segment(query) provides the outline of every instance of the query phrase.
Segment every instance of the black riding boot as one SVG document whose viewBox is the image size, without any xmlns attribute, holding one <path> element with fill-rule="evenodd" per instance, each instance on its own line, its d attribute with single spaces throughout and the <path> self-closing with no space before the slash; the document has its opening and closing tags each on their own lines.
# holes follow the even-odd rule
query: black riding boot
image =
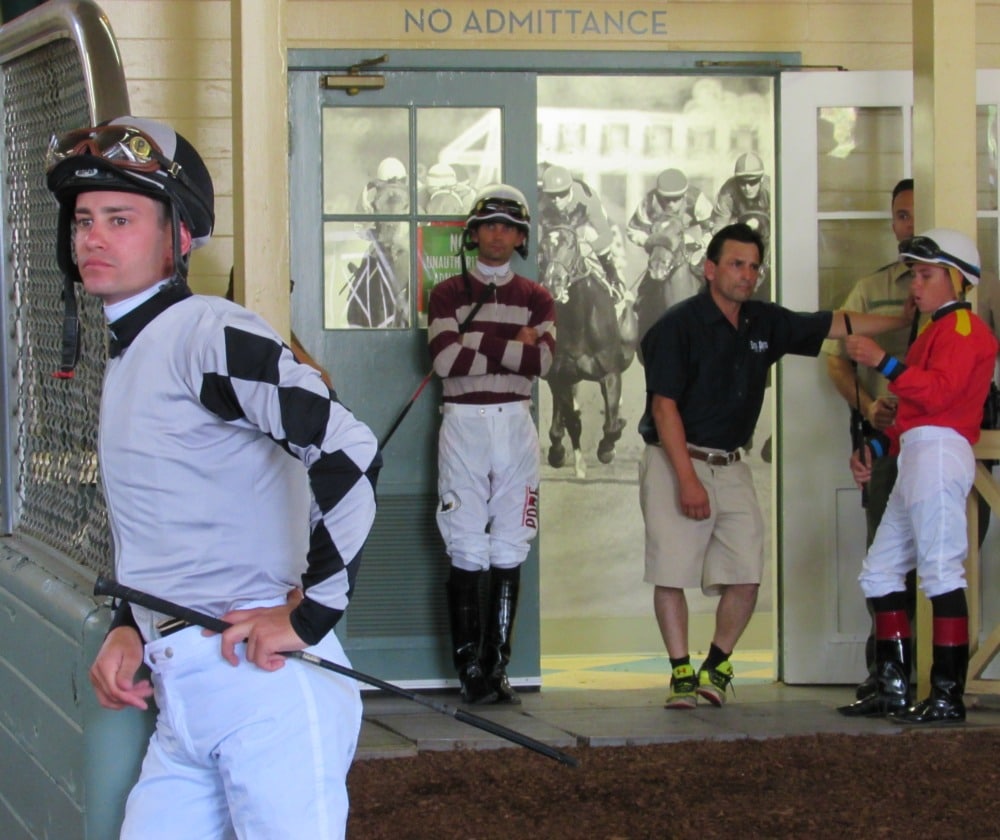
<svg viewBox="0 0 1000 840">
<path fill-rule="evenodd" d="M 931 688 L 929 697 L 892 717 L 895 722 L 907 724 L 922 724 L 931 723 L 938 724 L 963 722 L 967 718 L 963 699 L 969 655 L 969 645 L 933 646 L 933 661 L 930 678 Z"/>
<path fill-rule="evenodd" d="M 875 632 L 874 628 L 875 618 L 873 599 L 867 599 L 868 610 L 872 620 L 872 630 L 866 641 L 865 652 L 866 669 L 868 674 L 865 680 L 856 687 L 856 699 L 861 700 L 874 694 L 877 690 L 877 681 L 875 657 Z M 906 612 L 911 628 L 911 649 L 915 649 L 916 645 L 915 622 L 916 614 L 916 570 L 911 570 L 905 577 Z"/>
<path fill-rule="evenodd" d="M 910 640 L 906 639 L 876 640 L 876 688 L 875 692 L 851 704 L 839 707 L 837 711 L 846 716 L 882 717 L 905 710 L 909 703 L 911 657 Z"/>
<path fill-rule="evenodd" d="M 521 702 L 509 682 L 506 670 L 511 654 L 511 639 L 519 592 L 520 568 L 504 569 L 493 567 L 490 574 L 490 586 L 487 618 L 488 622 L 484 644 L 483 665 L 490 688 L 496 693 L 496 703 L 516 705 Z"/>
<path fill-rule="evenodd" d="M 875 656 L 875 639 L 873 633 L 866 639 L 865 652 L 866 667 L 868 675 L 865 680 L 858 685 L 855 693 L 856 699 L 862 700 L 876 693 L 878 684 L 877 682 Z"/>
<path fill-rule="evenodd" d="M 909 622 L 904 609 L 894 609 L 903 593 L 894 593 L 884 598 L 871 599 L 875 609 L 876 634 L 875 645 L 875 691 L 851 704 L 839 707 L 837 711 L 846 716 L 881 717 L 905 710 L 910 702 L 910 676 L 912 656 Z"/>
<path fill-rule="evenodd" d="M 481 636 L 479 582 L 483 573 L 464 571 L 453 567 L 447 585 L 449 613 L 453 648 L 453 661 L 459 675 L 462 699 L 469 704 L 493 703 L 496 699 L 496 693 L 486 680 L 480 660 L 479 652 Z"/>
<path fill-rule="evenodd" d="M 966 713 L 963 698 L 969 659 L 968 609 L 964 589 L 959 589 L 930 599 L 934 611 L 933 630 L 933 659 L 930 679 L 931 689 L 929 697 L 893 717 L 896 722 L 911 724 L 928 724 L 959 723 L 965 721 Z"/>
</svg>

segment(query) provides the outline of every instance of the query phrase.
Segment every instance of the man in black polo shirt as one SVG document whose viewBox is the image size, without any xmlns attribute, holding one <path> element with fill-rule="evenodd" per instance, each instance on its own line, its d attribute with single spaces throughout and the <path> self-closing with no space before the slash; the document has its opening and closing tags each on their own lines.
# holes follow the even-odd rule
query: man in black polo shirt
<svg viewBox="0 0 1000 840">
<path fill-rule="evenodd" d="M 729 658 L 754 610 L 763 569 L 764 527 L 749 468 L 739 455 L 754 430 L 761 410 L 769 367 L 785 354 L 818 356 L 823 339 L 847 336 L 844 312 L 796 313 L 772 303 L 752 300 L 765 250 L 760 235 L 746 224 L 732 224 L 716 232 L 707 249 L 705 267 L 706 290 L 670 308 L 643 337 L 647 401 L 639 431 L 647 444 L 640 465 L 640 499 L 645 525 L 645 580 L 654 585 L 654 609 L 672 668 L 667 708 L 694 708 L 699 696 L 720 707 L 734 674 Z M 700 586 L 705 595 L 720 595 L 714 634 L 707 658 L 696 674 L 689 660 L 687 603 L 683 589 Z M 855 334 L 874 335 L 908 324 L 912 306 L 902 318 L 850 312 L 850 324 Z"/>
</svg>

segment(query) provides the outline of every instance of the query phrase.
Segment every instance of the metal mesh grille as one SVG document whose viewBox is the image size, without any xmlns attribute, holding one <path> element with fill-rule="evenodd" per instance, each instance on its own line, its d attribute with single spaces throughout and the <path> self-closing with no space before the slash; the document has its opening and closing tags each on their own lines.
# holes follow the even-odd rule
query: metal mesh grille
<svg viewBox="0 0 1000 840">
<path fill-rule="evenodd" d="M 84 79 L 74 43 L 59 39 L 4 66 L 4 118 L 7 161 L 6 188 L 7 249 L 6 286 L 10 319 L 12 353 L 7 373 L 11 378 L 11 405 L 6 407 L 11 419 L 15 509 L 13 513 L 14 533 L 32 536 L 98 572 L 107 572 L 111 557 L 105 502 L 98 477 L 96 448 L 99 396 L 106 354 L 104 320 L 99 301 L 80 295 L 82 354 L 74 380 L 60 380 L 51 375 L 59 367 L 62 329 L 62 280 L 54 254 L 58 209 L 44 182 L 44 154 L 50 135 L 89 123 Z"/>
</svg>

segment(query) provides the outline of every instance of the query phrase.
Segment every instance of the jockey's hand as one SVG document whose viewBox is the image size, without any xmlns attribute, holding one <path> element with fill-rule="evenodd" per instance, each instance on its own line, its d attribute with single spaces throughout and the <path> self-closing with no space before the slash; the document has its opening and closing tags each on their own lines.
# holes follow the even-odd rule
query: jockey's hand
<svg viewBox="0 0 1000 840">
<path fill-rule="evenodd" d="M 221 654 L 234 667 L 240 663 L 234 647 L 241 642 L 246 641 L 245 659 L 266 671 L 276 671 L 284 666 L 286 659 L 281 653 L 306 648 L 307 644 L 297 635 L 290 622 L 290 614 L 302 600 L 302 592 L 296 588 L 287 592 L 286 603 L 278 606 L 230 611 L 220 618 L 231 626 L 221 634 Z M 205 635 L 210 635 L 209 631 L 204 631 Z"/>
<path fill-rule="evenodd" d="M 153 687 L 148 679 L 137 680 L 136 675 L 143 659 L 143 644 L 138 632 L 134 628 L 123 626 L 111 630 L 104 641 L 89 671 L 89 677 L 100 705 L 106 709 L 119 710 L 129 706 L 144 710 L 148 708 L 148 699 L 153 695 Z"/>
<path fill-rule="evenodd" d="M 844 338 L 845 350 L 850 358 L 854 361 L 872 368 L 877 367 L 886 356 L 886 352 L 872 339 L 866 336 L 854 335 L 849 335 Z"/>
<path fill-rule="evenodd" d="M 884 395 L 869 404 L 865 413 L 866 418 L 875 429 L 883 431 L 894 423 L 898 404 L 897 398 L 893 395 Z"/>
<path fill-rule="evenodd" d="M 861 488 L 870 481 L 872 468 L 871 449 L 865 444 L 860 451 L 856 450 L 852 452 L 849 464 L 852 475 L 857 486 Z"/>
<path fill-rule="evenodd" d="M 521 327 L 514 340 L 522 343 L 533 346 L 537 344 L 538 338 L 538 331 L 533 327 L 525 325 Z"/>
</svg>

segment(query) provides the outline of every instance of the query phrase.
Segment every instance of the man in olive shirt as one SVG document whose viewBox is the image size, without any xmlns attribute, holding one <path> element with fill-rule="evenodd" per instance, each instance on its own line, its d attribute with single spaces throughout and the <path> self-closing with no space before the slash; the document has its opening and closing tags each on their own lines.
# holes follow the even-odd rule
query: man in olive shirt
<svg viewBox="0 0 1000 840">
<path fill-rule="evenodd" d="M 885 378 L 866 368 L 859 368 L 856 373 L 839 340 L 826 340 L 822 348 L 827 357 L 827 372 L 838 392 L 850 406 L 859 408 L 864 419 L 874 430 L 883 431 L 893 423 L 895 416 L 895 400 L 888 392 Z M 904 263 L 895 259 L 891 263 L 858 280 L 843 304 L 845 310 L 899 316 L 909 295 L 911 269 Z M 884 458 L 873 472 L 868 486 L 866 511 L 867 529 L 866 545 L 870 545 L 896 476 L 896 458 Z M 914 229 L 913 179 L 903 179 L 892 191 L 892 231 L 898 242 L 912 237 Z M 879 342 L 890 354 L 901 358 L 905 355 L 909 340 L 909 329 L 901 329 L 883 335 Z"/>
<path fill-rule="evenodd" d="M 895 421 L 896 400 L 888 391 L 888 380 L 870 368 L 852 366 L 841 341 L 827 340 L 822 347 L 827 360 L 827 372 L 838 392 L 851 407 L 859 409 L 866 425 L 866 431 L 884 431 Z M 858 280 L 843 304 L 845 309 L 895 316 L 901 313 L 910 292 L 911 271 L 904 262 L 894 259 L 891 263 Z M 897 475 L 896 456 L 887 456 L 874 462 L 865 495 L 866 547 L 870 546 L 880 522 Z M 892 230 L 898 243 L 914 236 L 914 181 L 908 178 L 897 182 L 891 196 Z M 904 358 L 910 339 L 910 329 L 902 329 L 882 335 L 880 343 L 890 355 Z M 868 675 L 856 690 L 857 699 L 862 699 L 875 691 L 874 664 L 874 632 L 869 632 L 865 652 Z M 906 581 L 907 612 L 912 620 L 915 613 L 916 593 L 916 573 L 910 573 Z"/>
</svg>

